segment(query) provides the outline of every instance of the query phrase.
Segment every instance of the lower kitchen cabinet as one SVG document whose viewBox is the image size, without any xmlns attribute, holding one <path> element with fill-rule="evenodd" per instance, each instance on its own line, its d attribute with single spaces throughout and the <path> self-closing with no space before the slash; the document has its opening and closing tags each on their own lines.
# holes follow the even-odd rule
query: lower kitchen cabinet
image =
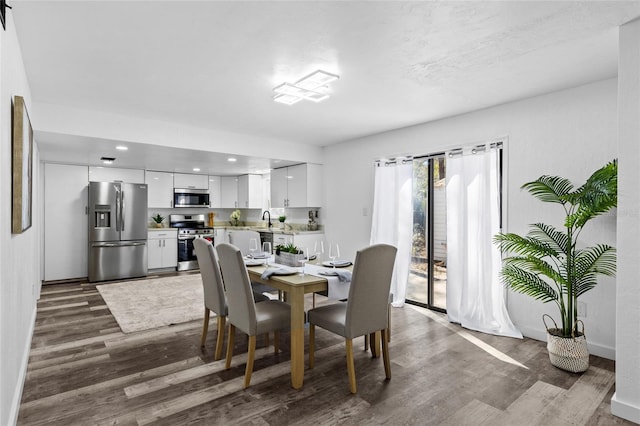
<svg viewBox="0 0 640 426">
<path fill-rule="evenodd" d="M 169 268 L 176 268 L 177 266 L 178 251 L 177 244 L 177 229 L 149 229 L 148 234 L 148 269 Z"/>
</svg>

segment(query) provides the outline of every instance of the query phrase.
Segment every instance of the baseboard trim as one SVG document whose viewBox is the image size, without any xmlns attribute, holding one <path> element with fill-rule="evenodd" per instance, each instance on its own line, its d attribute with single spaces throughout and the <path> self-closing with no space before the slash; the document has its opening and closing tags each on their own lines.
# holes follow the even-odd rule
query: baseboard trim
<svg viewBox="0 0 640 426">
<path fill-rule="evenodd" d="M 615 348 L 594 343 L 589 341 L 587 337 L 587 343 L 588 349 L 590 354 L 602 357 L 607 359 L 614 360 L 616 353 Z M 546 331 L 544 330 L 530 328 L 518 326 L 518 327 L 524 336 L 530 338 L 542 341 L 547 341 Z"/>
<path fill-rule="evenodd" d="M 10 425 L 15 425 L 17 422 L 23 389 L 26 378 L 31 344 L 35 328 L 35 322 L 37 310 L 37 305 L 35 304 L 32 312 L 30 328 L 27 341 L 23 353 L 22 361 L 19 373 L 19 380 L 15 390 L 10 413 L 9 412 L 8 423 Z"/>
<path fill-rule="evenodd" d="M 616 416 L 627 420 L 633 422 L 640 424 L 640 406 L 636 406 L 623 402 L 619 401 L 617 398 L 617 393 L 614 394 L 611 400 L 611 413 Z"/>
</svg>

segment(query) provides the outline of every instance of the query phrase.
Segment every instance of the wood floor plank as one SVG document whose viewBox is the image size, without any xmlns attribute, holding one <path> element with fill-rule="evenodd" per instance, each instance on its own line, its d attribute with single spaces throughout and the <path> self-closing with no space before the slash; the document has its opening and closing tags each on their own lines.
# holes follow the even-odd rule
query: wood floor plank
<svg viewBox="0 0 640 426">
<path fill-rule="evenodd" d="M 37 312 L 42 312 L 58 310 L 65 310 L 71 308 L 84 306 L 88 306 L 88 302 L 84 301 L 85 302 L 79 302 L 52 306 L 40 307 L 37 308 Z"/>
</svg>

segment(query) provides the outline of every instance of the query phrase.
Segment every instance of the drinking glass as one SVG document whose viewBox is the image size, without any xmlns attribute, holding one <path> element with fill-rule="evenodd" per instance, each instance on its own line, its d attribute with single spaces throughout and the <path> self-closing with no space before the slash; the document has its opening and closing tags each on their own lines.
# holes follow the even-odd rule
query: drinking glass
<svg viewBox="0 0 640 426">
<path fill-rule="evenodd" d="M 263 242 L 262 246 L 262 250 L 266 255 L 266 263 L 267 267 L 269 265 L 269 261 L 272 253 L 272 247 L 271 242 Z"/>
<path fill-rule="evenodd" d="M 251 253 L 251 257 L 253 258 L 254 257 L 254 253 L 257 251 L 258 247 L 258 243 L 256 238 L 251 238 L 249 242 L 249 249 Z"/>
<path fill-rule="evenodd" d="M 305 248 L 302 253 L 303 257 L 298 260 L 299 264 L 300 262 L 302 266 L 301 275 L 303 276 L 305 275 L 304 268 L 305 268 L 305 264 L 309 261 L 309 249 L 307 248 Z"/>
<path fill-rule="evenodd" d="M 339 246 L 336 242 L 335 244 L 330 244 L 329 251 L 329 257 L 331 260 L 333 266 L 335 269 L 335 264 L 336 258 L 339 258 L 340 254 Z"/>
<path fill-rule="evenodd" d="M 324 256 L 324 244 L 323 240 L 320 239 L 315 241 L 314 248 L 314 253 L 316 256 L 316 263 L 321 263 Z"/>
</svg>

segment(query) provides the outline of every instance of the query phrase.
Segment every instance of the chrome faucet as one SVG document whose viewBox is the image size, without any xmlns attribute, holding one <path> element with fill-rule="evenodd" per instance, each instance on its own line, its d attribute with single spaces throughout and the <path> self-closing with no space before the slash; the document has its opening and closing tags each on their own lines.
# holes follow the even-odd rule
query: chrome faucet
<svg viewBox="0 0 640 426">
<path fill-rule="evenodd" d="M 265 220 L 265 214 L 268 214 L 268 227 L 270 228 L 272 227 L 271 218 L 270 212 L 267 210 L 263 211 L 262 220 Z"/>
</svg>

